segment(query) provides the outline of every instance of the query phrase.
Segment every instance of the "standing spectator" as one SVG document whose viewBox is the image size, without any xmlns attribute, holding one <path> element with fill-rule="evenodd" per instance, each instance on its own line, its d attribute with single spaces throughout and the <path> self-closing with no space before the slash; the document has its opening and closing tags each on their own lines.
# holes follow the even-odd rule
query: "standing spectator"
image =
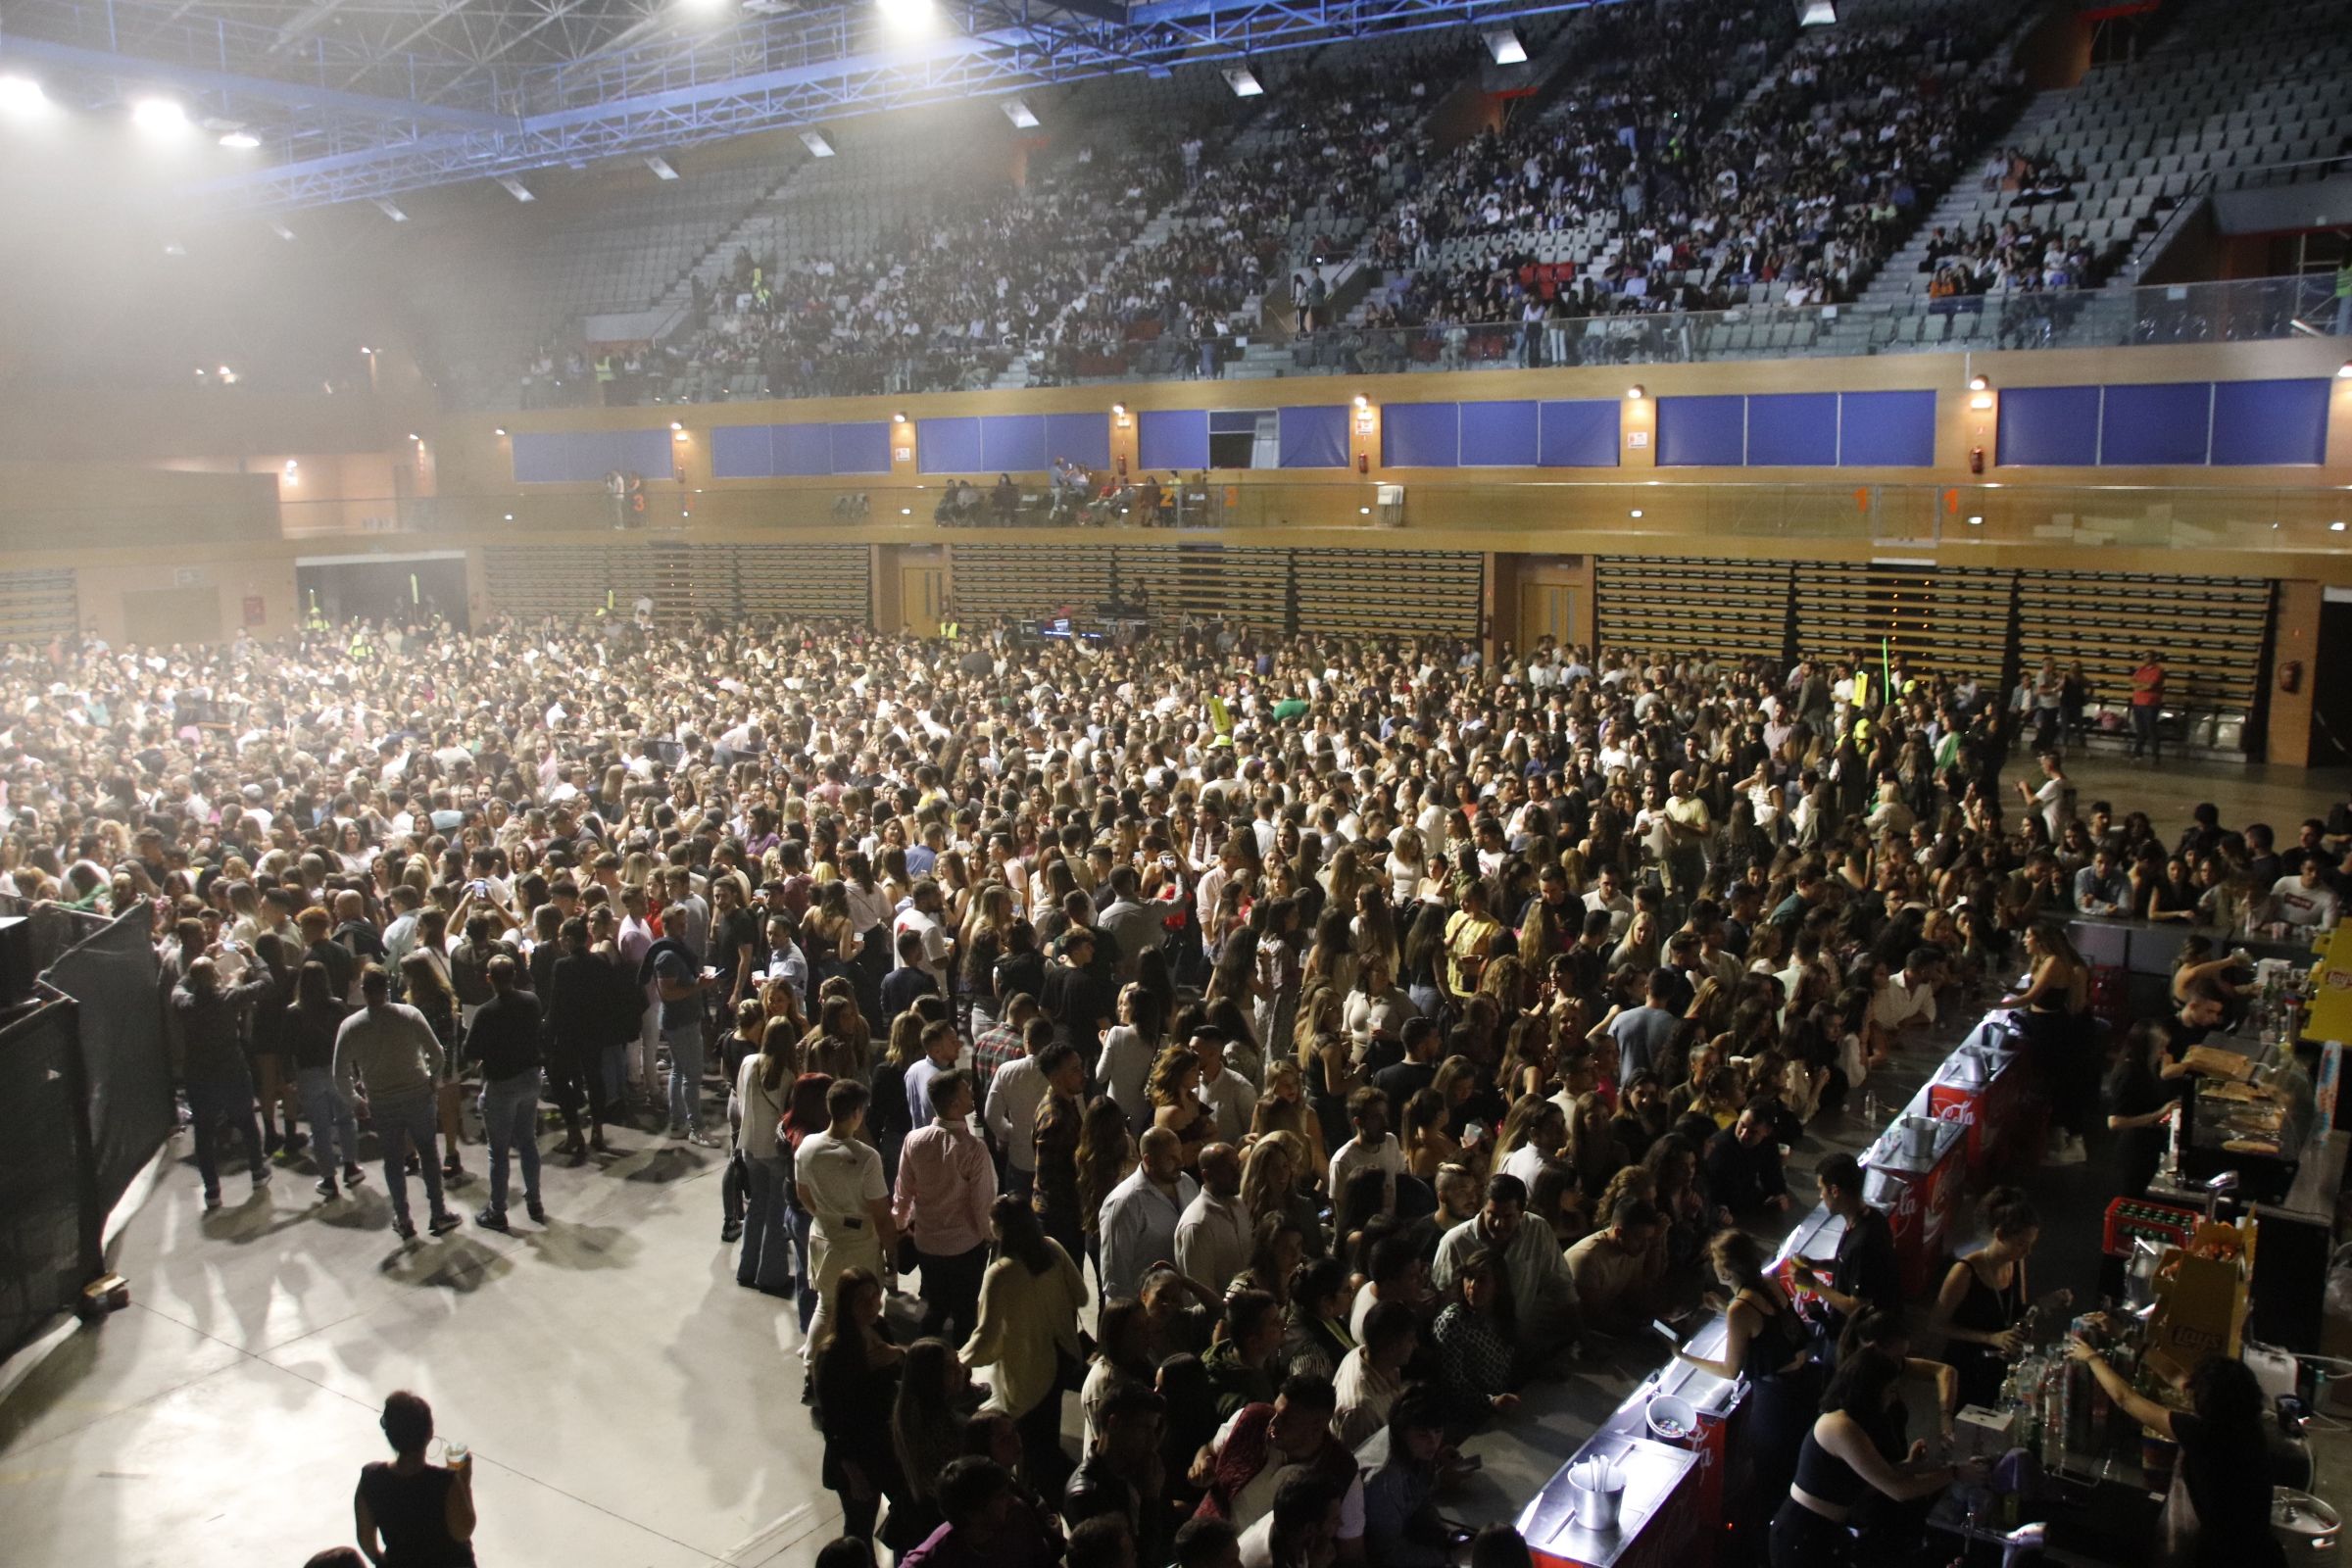
<svg viewBox="0 0 2352 1568">
<path fill-rule="evenodd" d="M 195 1136 L 196 1152 L 207 1211 L 221 1206 L 217 1141 L 221 1124 L 233 1124 L 243 1139 L 250 1165 L 253 1192 L 258 1197 L 272 1179 L 256 1112 L 252 1084 L 241 1041 L 242 1014 L 271 989 L 272 980 L 258 964 L 248 970 L 255 977 L 235 986 L 222 987 L 214 957 L 199 957 L 191 961 L 170 1000 L 182 1046 L 181 1071 Z"/>
<path fill-rule="evenodd" d="M 406 1162 L 413 1152 L 418 1157 L 430 1212 L 429 1230 L 436 1236 L 457 1228 L 461 1221 L 444 1206 L 443 1172 L 436 1159 L 436 1088 L 447 1061 L 442 1044 L 422 1014 L 412 1006 L 390 1001 L 390 978 L 382 968 L 371 966 L 362 974 L 363 1008 L 342 1022 L 336 1040 L 334 1075 L 347 1100 L 364 1089 L 383 1150 L 385 1183 L 393 1207 L 393 1229 L 404 1241 L 416 1237 L 408 1200 Z"/>
<path fill-rule="evenodd" d="M 1138 1293 L 1145 1271 L 1155 1262 L 1174 1259 L 1178 1226 L 1200 1188 L 1181 1168 L 1181 1146 L 1174 1132 L 1155 1126 L 1143 1133 L 1140 1165 L 1103 1198 L 1099 1222 L 1102 1252 L 1099 1269 L 1102 1291 L 1108 1298 L 1134 1298 Z"/>
<path fill-rule="evenodd" d="M 506 1231 L 511 1149 L 520 1161 L 527 1215 L 542 1227 L 548 1219 L 540 1195 L 540 1155 L 537 1131 L 540 1089 L 540 1008 L 534 996 L 515 987 L 517 966 L 514 958 L 502 953 L 488 960 L 484 971 L 493 996 L 474 1014 L 466 1042 L 466 1055 L 481 1068 L 484 1083 L 478 1103 L 489 1151 L 490 1184 L 486 1204 L 476 1215 L 477 1224 Z"/>
<path fill-rule="evenodd" d="M 998 1253 L 983 1279 L 977 1324 L 958 1355 L 967 1367 L 993 1366 L 996 1372 L 987 1408 L 1011 1418 L 1019 1428 L 1026 1479 L 1041 1495 L 1059 1491 L 1070 1469 L 1059 1446 L 1065 1364 L 1074 1372 L 1081 1362 L 1079 1315 L 1086 1303 L 1086 1290 L 1077 1266 L 1058 1244 L 1044 1235 L 1026 1202 L 1008 1196 L 998 1198 L 989 1211 Z"/>
<path fill-rule="evenodd" d="M 471 1568 L 476 1561 L 469 1543 L 477 1522 L 472 1491 L 470 1455 L 447 1466 L 430 1465 L 424 1456 L 435 1432 L 430 1404 L 413 1393 L 401 1391 L 387 1396 L 380 1419 L 381 1429 L 396 1457 L 390 1462 L 375 1461 L 364 1466 L 354 1499 L 355 1527 L 362 1549 L 376 1568 Z"/>
<path fill-rule="evenodd" d="M 990 1208 L 997 1196 L 995 1172 L 987 1152 L 970 1130 L 972 1103 L 971 1079 L 953 1068 L 931 1079 L 928 1091 L 935 1116 L 932 1122 L 909 1135 L 901 1152 L 893 1210 L 894 1227 L 911 1238 L 921 1273 L 925 1310 L 920 1331 L 926 1336 L 944 1335 L 950 1323 L 967 1335 L 974 1329 L 982 1275 L 986 1266 Z"/>
<path fill-rule="evenodd" d="M 862 1083 L 836 1080 L 825 1093 L 826 1129 L 802 1141 L 793 1160 L 798 1203 L 810 1218 L 810 1236 L 804 1289 L 816 1295 L 816 1307 L 802 1353 L 826 1337 L 835 1286 L 845 1270 L 858 1267 L 879 1278 L 897 1244 L 888 1189 L 883 1177 L 880 1154 L 860 1139 L 871 1095 Z"/>
</svg>

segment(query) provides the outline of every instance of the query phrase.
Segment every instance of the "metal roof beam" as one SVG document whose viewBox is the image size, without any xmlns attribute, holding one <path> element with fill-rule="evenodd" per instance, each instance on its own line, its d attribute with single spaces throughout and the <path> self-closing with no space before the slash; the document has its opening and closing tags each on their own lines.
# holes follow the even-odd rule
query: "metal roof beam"
<svg viewBox="0 0 2352 1568">
<path fill-rule="evenodd" d="M 17 34 L 0 35 L 0 58 L 35 60 L 86 74 L 159 86 L 175 86 L 199 94 L 219 94 L 229 100 L 258 100 L 293 110 L 328 111 L 341 116 L 391 123 L 430 123 L 488 132 L 510 130 L 516 123 L 512 118 L 457 106 L 441 106 L 173 63 L 165 63 Z"/>
</svg>

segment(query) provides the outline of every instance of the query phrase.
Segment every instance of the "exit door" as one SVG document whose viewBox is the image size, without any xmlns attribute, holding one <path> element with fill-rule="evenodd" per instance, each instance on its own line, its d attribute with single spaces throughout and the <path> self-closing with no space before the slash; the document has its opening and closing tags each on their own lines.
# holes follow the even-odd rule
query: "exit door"
<svg viewBox="0 0 2352 1568">
<path fill-rule="evenodd" d="M 939 636 L 945 608 L 947 574 L 945 566 L 903 563 L 900 572 L 901 618 L 903 630 L 909 635 L 928 638 Z"/>
<path fill-rule="evenodd" d="M 1576 587 L 1572 585 L 1531 582 L 1522 586 L 1518 647 L 1523 654 L 1535 648 L 1544 636 L 1550 636 L 1558 646 L 1570 646 L 1574 641 Z"/>
</svg>

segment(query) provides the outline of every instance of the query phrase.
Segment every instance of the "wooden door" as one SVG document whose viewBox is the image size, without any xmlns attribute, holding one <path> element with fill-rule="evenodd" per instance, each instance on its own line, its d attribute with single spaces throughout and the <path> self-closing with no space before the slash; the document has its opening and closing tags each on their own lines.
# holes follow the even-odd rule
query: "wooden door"
<svg viewBox="0 0 2352 1568">
<path fill-rule="evenodd" d="M 939 636 L 945 602 L 947 572 L 943 565 L 919 564 L 902 564 L 900 571 L 900 602 L 902 630 L 910 635 L 927 638 Z"/>
<path fill-rule="evenodd" d="M 1576 639 L 1576 586 L 1532 580 L 1522 584 L 1517 647 L 1524 653 L 1533 650 L 1544 636 L 1550 636 L 1558 646 L 1570 646 Z"/>
</svg>

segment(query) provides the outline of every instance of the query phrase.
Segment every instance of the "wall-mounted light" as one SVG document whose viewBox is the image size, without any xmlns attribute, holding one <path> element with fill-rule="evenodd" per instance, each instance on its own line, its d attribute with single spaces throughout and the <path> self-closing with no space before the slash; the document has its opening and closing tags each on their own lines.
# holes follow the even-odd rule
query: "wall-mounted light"
<svg viewBox="0 0 2352 1568">
<path fill-rule="evenodd" d="M 503 427 L 494 427 L 494 435 L 502 438 L 508 436 L 508 431 Z"/>
<path fill-rule="evenodd" d="M 410 441 L 421 444 L 421 438 L 417 433 L 410 432 L 407 437 Z"/>
<path fill-rule="evenodd" d="M 374 351 L 369 347 L 364 345 L 360 347 L 359 351 L 363 356 L 373 357 Z"/>
<path fill-rule="evenodd" d="M 903 411 L 892 414 L 892 423 L 902 425 L 908 423 L 908 417 Z"/>
<path fill-rule="evenodd" d="M 1984 517 L 1979 514 L 1972 514 L 1967 517 L 1968 526 L 1975 527 L 1983 526 Z"/>
<path fill-rule="evenodd" d="M 1628 401 L 1640 401 L 1646 397 L 1645 388 L 1640 384 L 1634 384 L 1627 389 L 1625 396 Z"/>
<path fill-rule="evenodd" d="M 1359 514 L 1364 515 L 1370 515 L 1372 510 L 1368 507 L 1359 507 Z"/>
<path fill-rule="evenodd" d="M 1630 516 L 1635 519 L 1640 519 L 1643 517 L 1644 514 L 1642 509 L 1631 509 Z"/>
<path fill-rule="evenodd" d="M 1368 396 L 1358 393 L 1352 399 L 1353 406 L 1359 410 L 1369 409 L 1370 403 Z"/>
<path fill-rule="evenodd" d="M 2337 378 L 2344 379 L 2352 379 L 2352 361 L 2348 361 L 2340 367 L 2336 373 Z"/>
<path fill-rule="evenodd" d="M 1990 389 L 1990 383 L 1988 377 L 1980 373 L 1971 376 L 1968 381 L 1968 388 L 1973 392 L 1983 392 Z"/>
<path fill-rule="evenodd" d="M 2331 520 L 2328 525 L 2329 531 L 2341 533 L 2346 531 L 2347 525 L 2346 521 L 2342 519 Z"/>
<path fill-rule="evenodd" d="M 504 520 L 511 521 L 514 520 L 514 514 L 504 514 Z"/>
<path fill-rule="evenodd" d="M 1993 395 L 1988 391 L 1977 391 L 1970 395 L 1969 406 L 1972 410 L 1982 412 L 1990 410 L 1993 406 Z"/>
</svg>

